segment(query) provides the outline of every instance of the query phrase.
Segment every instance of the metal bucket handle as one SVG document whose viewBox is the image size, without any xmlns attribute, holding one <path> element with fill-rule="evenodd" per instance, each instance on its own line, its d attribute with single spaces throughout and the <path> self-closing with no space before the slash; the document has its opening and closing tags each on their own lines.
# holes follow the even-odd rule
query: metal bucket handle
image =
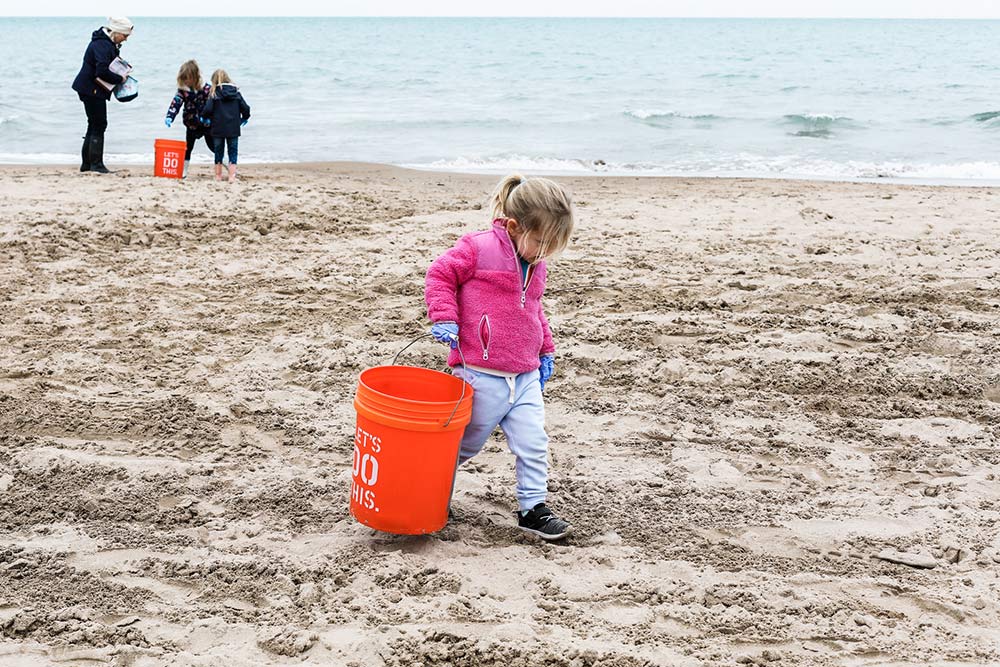
<svg viewBox="0 0 1000 667">
<path fill-rule="evenodd" d="M 426 333 L 418 336 L 411 340 L 401 349 L 397 352 L 393 359 L 392 366 L 398 365 L 397 361 L 400 355 L 415 343 L 423 338 L 432 337 L 431 333 Z M 443 428 L 447 428 L 456 413 L 459 406 L 464 398 L 467 381 L 462 380 L 462 385 L 461 394 L 459 399 L 446 422 L 443 424 Z M 456 339 L 456 345 L 455 349 L 458 351 L 463 369 L 467 371 L 464 355 Z"/>
</svg>

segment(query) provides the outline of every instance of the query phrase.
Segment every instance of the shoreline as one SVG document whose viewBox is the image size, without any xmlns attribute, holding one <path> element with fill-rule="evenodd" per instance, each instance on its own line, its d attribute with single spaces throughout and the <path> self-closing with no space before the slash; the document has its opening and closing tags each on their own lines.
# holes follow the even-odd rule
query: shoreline
<svg viewBox="0 0 1000 667">
<path fill-rule="evenodd" d="M 686 175 L 678 174 L 558 172 L 529 170 L 517 172 L 527 175 L 541 176 L 557 179 L 602 179 L 617 180 L 644 179 L 678 182 L 755 182 L 877 185 L 955 189 L 986 190 L 992 188 L 1000 188 L 1000 180 L 988 180 L 954 179 L 943 181 L 927 179 L 873 178 L 856 178 L 848 179 L 811 177 Z M 430 169 L 386 163 L 355 161 L 253 162 L 240 162 L 240 170 L 246 167 L 274 169 L 327 170 L 343 173 L 350 171 L 395 170 L 433 175 L 479 177 L 500 179 L 504 175 L 518 171 L 466 171 Z M 64 169 L 73 174 L 78 174 L 73 165 L 66 163 L 0 163 L 0 171 L 23 169 Z M 126 173 L 130 176 L 152 176 L 153 162 L 117 165 L 109 162 L 109 168 Z M 193 169 L 212 165 L 210 161 L 193 161 Z"/>
</svg>

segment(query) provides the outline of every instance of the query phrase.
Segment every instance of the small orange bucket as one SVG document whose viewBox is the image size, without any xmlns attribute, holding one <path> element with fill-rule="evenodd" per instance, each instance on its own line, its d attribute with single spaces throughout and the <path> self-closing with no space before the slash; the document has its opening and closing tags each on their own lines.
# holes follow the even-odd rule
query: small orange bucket
<svg viewBox="0 0 1000 667">
<path fill-rule="evenodd" d="M 357 521 L 376 530 L 397 534 L 424 534 L 437 531 L 445 526 L 456 473 L 461 438 L 471 418 L 473 388 L 462 380 L 444 372 L 418 367 L 392 365 L 370 368 L 361 373 L 354 402 L 357 414 L 349 511 Z"/>
<path fill-rule="evenodd" d="M 186 142 L 168 139 L 156 139 L 154 143 L 155 149 L 154 175 L 159 177 L 174 178 L 179 179 L 183 177 L 184 159 L 186 151 Z"/>
</svg>

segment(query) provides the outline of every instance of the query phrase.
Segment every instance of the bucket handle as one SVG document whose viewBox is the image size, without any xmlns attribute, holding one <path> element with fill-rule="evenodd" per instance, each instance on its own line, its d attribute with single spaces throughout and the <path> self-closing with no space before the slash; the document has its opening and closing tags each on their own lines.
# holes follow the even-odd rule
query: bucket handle
<svg viewBox="0 0 1000 667">
<path fill-rule="evenodd" d="M 415 343 L 423 338 L 432 337 L 431 333 L 426 333 L 418 336 L 411 340 L 401 349 L 397 352 L 393 359 L 392 365 L 398 365 L 397 360 L 402 353 Z M 461 394 L 459 399 L 447 420 L 443 425 L 443 428 L 447 428 L 461 404 L 465 394 L 466 381 L 462 379 L 462 385 Z M 460 357 L 463 370 L 467 370 L 467 366 L 465 360 L 464 355 L 457 341 L 456 342 L 456 348 Z"/>
</svg>

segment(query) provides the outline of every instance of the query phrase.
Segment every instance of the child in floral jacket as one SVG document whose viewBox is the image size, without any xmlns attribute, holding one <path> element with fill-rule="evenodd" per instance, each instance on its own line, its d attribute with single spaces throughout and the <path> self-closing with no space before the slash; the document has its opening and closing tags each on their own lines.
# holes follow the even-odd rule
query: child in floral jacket
<svg viewBox="0 0 1000 667">
<path fill-rule="evenodd" d="M 189 60 L 182 64 L 177 76 L 178 89 L 166 113 L 165 125 L 170 128 L 178 113 L 183 109 L 182 117 L 186 132 L 186 150 L 183 176 L 186 178 L 193 148 L 198 139 L 204 137 L 206 144 L 214 154 L 214 145 L 208 129 L 201 122 L 202 111 L 210 93 L 211 86 L 207 83 L 203 83 L 198 64 L 195 60 Z"/>
</svg>

